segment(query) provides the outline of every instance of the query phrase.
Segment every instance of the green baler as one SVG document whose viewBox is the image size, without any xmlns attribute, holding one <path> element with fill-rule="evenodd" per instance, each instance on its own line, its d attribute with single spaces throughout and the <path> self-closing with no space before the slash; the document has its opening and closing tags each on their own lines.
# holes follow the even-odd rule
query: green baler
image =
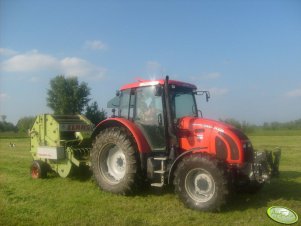
<svg viewBox="0 0 301 226">
<path fill-rule="evenodd" d="M 30 169 L 31 176 L 34 178 L 42 178 L 46 176 L 48 171 L 52 170 L 58 173 L 62 177 L 66 177 L 70 175 L 74 168 L 84 166 L 90 166 L 90 159 L 89 159 L 91 147 L 91 136 L 93 129 L 93 125 L 87 118 L 82 115 L 56 115 L 44 114 L 36 117 L 36 119 L 30 132 L 31 142 L 30 151 L 34 160 Z"/>
</svg>

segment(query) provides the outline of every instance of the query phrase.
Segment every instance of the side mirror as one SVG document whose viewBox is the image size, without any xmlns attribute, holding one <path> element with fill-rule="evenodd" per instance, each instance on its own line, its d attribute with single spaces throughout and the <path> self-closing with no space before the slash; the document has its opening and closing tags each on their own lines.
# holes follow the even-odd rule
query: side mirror
<svg viewBox="0 0 301 226">
<path fill-rule="evenodd" d="M 209 91 L 206 91 L 206 102 L 208 102 L 210 98 L 210 94 Z"/>
<path fill-rule="evenodd" d="M 120 96 L 121 93 L 119 89 L 118 91 L 117 89 L 116 94 L 117 97 Z"/>
<path fill-rule="evenodd" d="M 210 98 L 210 92 L 208 91 L 196 91 L 193 93 L 197 95 L 201 95 L 205 94 L 206 98 L 206 102 L 208 102 Z"/>
</svg>

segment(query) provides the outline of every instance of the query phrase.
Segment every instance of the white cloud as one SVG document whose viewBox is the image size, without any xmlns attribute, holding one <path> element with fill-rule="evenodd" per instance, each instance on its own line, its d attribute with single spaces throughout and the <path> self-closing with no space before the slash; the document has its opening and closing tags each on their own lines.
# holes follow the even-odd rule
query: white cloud
<svg viewBox="0 0 301 226">
<path fill-rule="evenodd" d="M 202 73 L 197 76 L 190 76 L 189 79 L 194 82 L 199 82 L 201 80 L 214 80 L 219 78 L 223 76 L 222 75 L 220 72 L 210 72 L 208 73 Z"/>
<path fill-rule="evenodd" d="M 200 76 L 204 79 L 211 79 L 209 80 L 213 79 L 216 79 L 221 77 L 221 73 L 217 72 L 212 72 L 208 73 L 204 75 Z"/>
<path fill-rule="evenodd" d="M 36 76 L 32 76 L 29 80 L 30 82 L 35 83 L 39 82 L 40 81 L 40 77 Z"/>
<path fill-rule="evenodd" d="M 11 49 L 4 48 L 0 48 L 0 57 L 1 55 L 4 56 L 12 56 L 17 54 L 17 52 Z"/>
<path fill-rule="evenodd" d="M 1 102 L 7 100 L 8 96 L 8 94 L 4 93 L 0 93 L 0 100 Z"/>
<path fill-rule="evenodd" d="M 96 50 L 103 50 L 107 49 L 107 45 L 101 41 L 99 40 L 89 40 L 85 42 L 84 47 L 85 49 Z"/>
<path fill-rule="evenodd" d="M 228 94 L 229 90 L 225 88 L 220 88 L 214 87 L 209 89 L 208 89 L 212 97 L 213 96 L 222 96 Z"/>
<path fill-rule="evenodd" d="M 12 57 L 0 63 L 0 70 L 6 72 L 16 72 L 23 73 L 34 72 L 49 71 L 54 74 L 64 74 L 67 76 L 73 76 L 94 78 L 103 78 L 107 69 L 95 65 L 83 59 L 75 57 L 68 57 L 61 59 L 59 59 L 50 55 L 40 53 L 36 50 L 34 50 L 23 54 L 19 54 Z"/>
<path fill-rule="evenodd" d="M 106 71 L 106 69 L 99 67 L 96 66 L 92 64 L 85 60 L 79 58 L 73 57 L 68 57 L 61 60 L 60 63 L 63 73 L 70 76 L 88 76 L 92 78 L 103 78 Z"/>
<path fill-rule="evenodd" d="M 22 54 L 16 55 L 5 61 L 0 64 L 0 68 L 2 71 L 9 72 L 29 72 L 43 70 L 52 69 L 56 68 L 57 69 L 58 64 L 58 60 L 55 58 L 49 55 L 43 54 L 38 53 L 36 50 L 35 50 Z"/>
<path fill-rule="evenodd" d="M 301 88 L 299 89 L 295 89 L 290 91 L 286 93 L 286 96 L 291 97 L 301 97 Z"/>
</svg>

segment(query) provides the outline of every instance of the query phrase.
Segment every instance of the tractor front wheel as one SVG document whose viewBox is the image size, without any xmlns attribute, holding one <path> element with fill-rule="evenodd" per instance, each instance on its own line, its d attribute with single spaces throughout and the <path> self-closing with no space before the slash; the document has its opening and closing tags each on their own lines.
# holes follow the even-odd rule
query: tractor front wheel
<svg viewBox="0 0 301 226">
<path fill-rule="evenodd" d="M 228 193 L 226 176 L 225 178 L 224 174 L 223 169 L 220 168 L 215 160 L 206 155 L 200 154 L 195 154 L 184 158 L 179 164 L 175 173 L 174 182 L 175 190 L 179 197 L 187 207 L 198 210 L 207 211 L 212 211 L 219 210 L 221 206 L 225 202 L 226 194 Z"/>
<path fill-rule="evenodd" d="M 132 140 L 125 130 L 121 128 L 117 127 L 112 127 L 104 130 L 97 136 L 92 148 L 91 155 L 91 161 L 93 174 L 96 181 L 99 186 L 102 190 L 114 193 L 121 194 L 128 194 L 133 192 L 137 185 L 139 179 L 138 177 L 139 167 L 136 149 L 134 144 Z"/>
</svg>

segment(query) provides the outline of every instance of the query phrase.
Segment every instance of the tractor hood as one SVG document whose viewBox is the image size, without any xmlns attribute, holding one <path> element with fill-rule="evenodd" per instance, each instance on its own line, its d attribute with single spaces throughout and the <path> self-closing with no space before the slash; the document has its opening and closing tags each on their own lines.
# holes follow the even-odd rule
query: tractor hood
<svg viewBox="0 0 301 226">
<path fill-rule="evenodd" d="M 196 129 L 202 130 L 217 131 L 223 133 L 228 132 L 235 133 L 239 138 L 244 140 L 248 140 L 248 137 L 242 132 L 240 130 L 229 124 L 214 120 L 210 119 L 203 118 L 189 117 L 184 117 L 179 120 L 178 125 L 178 129 L 183 130 L 187 130 L 192 131 Z"/>
<path fill-rule="evenodd" d="M 231 125 L 217 121 L 209 119 L 192 117 L 184 117 L 178 120 L 177 129 L 179 140 L 179 144 L 180 148 L 187 151 L 196 149 L 200 148 L 209 153 L 217 156 L 222 159 L 227 161 L 230 163 L 241 163 L 244 161 L 251 161 L 253 154 L 253 149 L 251 143 L 246 135 L 242 132 L 236 128 Z M 243 151 L 247 149 L 249 151 Z"/>
</svg>

